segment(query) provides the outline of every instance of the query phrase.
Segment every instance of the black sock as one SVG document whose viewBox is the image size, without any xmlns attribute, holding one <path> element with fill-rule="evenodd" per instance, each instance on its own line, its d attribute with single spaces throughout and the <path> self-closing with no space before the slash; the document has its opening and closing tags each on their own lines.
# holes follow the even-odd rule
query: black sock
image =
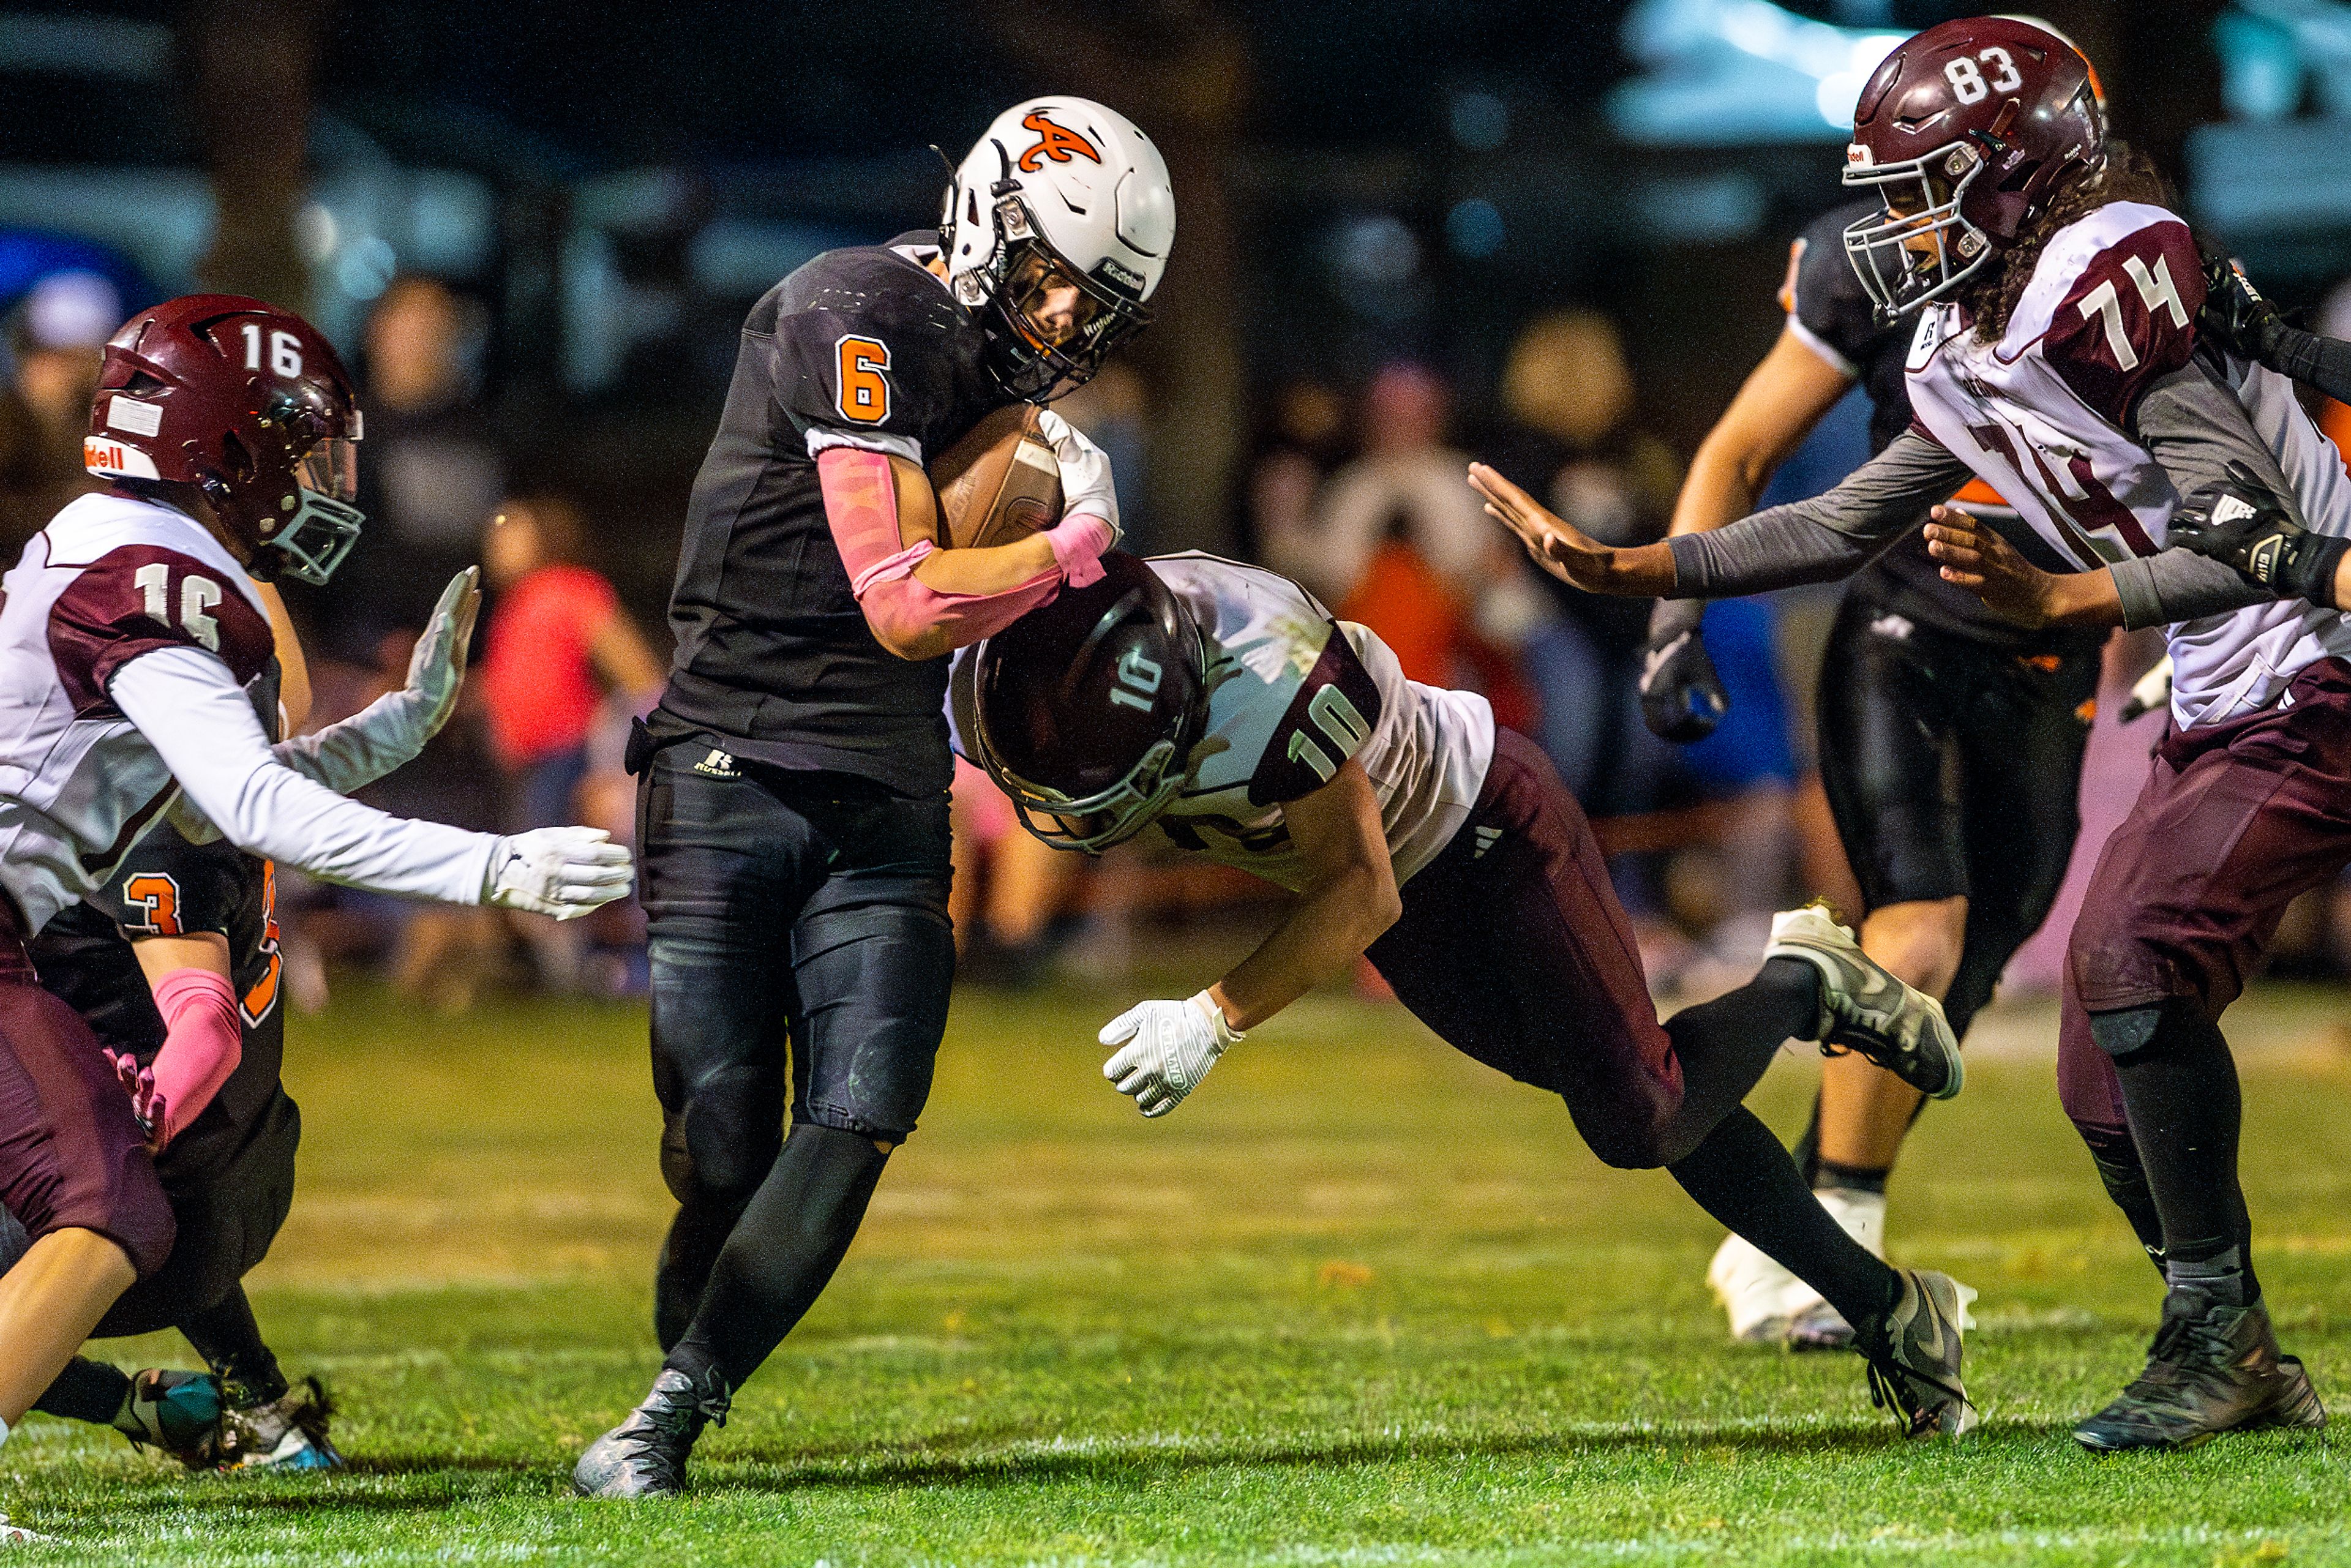
<svg viewBox="0 0 2351 1568">
<path fill-rule="evenodd" d="M 664 1364 L 695 1378 L 716 1365 L 730 1390 L 739 1388 L 809 1309 L 833 1274 L 856 1232 L 888 1156 L 869 1137 L 814 1124 L 795 1125 L 769 1172 L 720 1251 L 694 1319 Z"/>
<path fill-rule="evenodd" d="M 666 1236 L 655 1274 L 654 1322 L 657 1341 L 665 1354 L 674 1348 L 686 1331 L 701 1301 L 718 1255 L 741 1218 L 748 1200 L 728 1203 L 697 1196 L 683 1202 Z"/>
<path fill-rule="evenodd" d="M 252 1402 L 267 1403 L 282 1397 L 289 1387 L 277 1360 L 261 1335 L 249 1301 L 240 1283 L 215 1305 L 183 1316 L 178 1325 L 183 1335 L 224 1383 L 236 1385 Z"/>
<path fill-rule="evenodd" d="M 131 1392 L 130 1375 L 111 1365 L 76 1356 L 33 1405 L 34 1411 L 95 1425 L 111 1425 Z"/>
<path fill-rule="evenodd" d="M 1789 1155 L 1758 1117 L 1741 1106 L 1725 1116 L 1694 1152 L 1668 1167 L 1675 1178 L 1709 1215 L 1805 1281 L 1860 1331 L 1884 1314 L 1900 1296 L 1900 1277 L 1846 1234 L 1813 1195 Z"/>
<path fill-rule="evenodd" d="M 1807 1184 L 1813 1191 L 1838 1190 L 1863 1192 L 1885 1196 L 1891 1166 L 1857 1166 L 1823 1158 L 1818 1160 Z"/>
<path fill-rule="evenodd" d="M 1682 1066 L 1683 1098 L 1666 1142 L 1671 1146 L 1694 1152 L 1711 1130 L 1745 1100 L 1788 1038 L 1809 1036 L 1819 1025 L 1822 982 L 1818 969 L 1802 960 L 1784 957 L 1769 959 L 1748 984 L 1714 1000 L 1685 1009 L 1664 1024 Z"/>
<path fill-rule="evenodd" d="M 2233 1058 L 2218 1026 L 2185 999 L 2160 1007 L 2094 1016 L 2092 1031 L 2101 1046 L 2114 1052 L 2126 1112 L 2161 1230 L 2168 1275 L 2173 1266 L 2213 1263 L 2232 1251 L 2245 1280 L 2245 1300 L 2259 1299 L 2250 1260 L 2250 1218 L 2236 1169 L 2242 1103 Z"/>
<path fill-rule="evenodd" d="M 1806 1126 L 1796 1143 L 1791 1148 L 1791 1154 L 1808 1186 L 1817 1190 L 1820 1186 L 1819 1174 L 1821 1166 L 1820 1138 L 1823 1101 L 1822 1092 L 1817 1088 Z"/>
<path fill-rule="evenodd" d="M 2128 1130 L 2076 1123 L 2076 1130 L 2088 1148 L 2105 1190 L 2130 1224 L 2139 1242 L 2160 1274 L 2164 1273 L 2165 1259 L 2162 1227 L 2136 1145 Z"/>
</svg>

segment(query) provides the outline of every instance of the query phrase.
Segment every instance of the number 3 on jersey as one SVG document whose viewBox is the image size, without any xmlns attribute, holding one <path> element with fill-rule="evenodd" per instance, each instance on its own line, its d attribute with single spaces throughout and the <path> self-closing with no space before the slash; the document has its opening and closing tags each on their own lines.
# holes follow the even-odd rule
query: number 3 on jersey
<svg viewBox="0 0 2351 1568">
<path fill-rule="evenodd" d="M 880 424 L 890 417 L 891 388 L 885 373 L 891 365 L 888 347 L 875 339 L 852 334 L 837 340 L 838 371 L 836 406 L 842 418 L 857 423 Z"/>
</svg>

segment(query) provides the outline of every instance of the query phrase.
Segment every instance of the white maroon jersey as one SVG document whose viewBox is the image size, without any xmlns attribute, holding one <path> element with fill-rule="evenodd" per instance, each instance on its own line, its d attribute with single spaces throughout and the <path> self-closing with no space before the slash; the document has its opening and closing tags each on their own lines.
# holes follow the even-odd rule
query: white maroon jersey
<svg viewBox="0 0 2351 1568">
<path fill-rule="evenodd" d="M 2153 379 L 2186 365 L 2195 347 L 2194 321 L 2204 295 L 2199 256 L 2187 225 L 2163 207 L 2115 202 L 2064 227 L 2049 241 L 1999 343 L 1981 343 L 1956 304 L 1928 308 L 1905 366 L 1917 428 L 1963 460 L 2012 504 L 2043 540 L 2085 571 L 2161 549 L 2179 495 L 2159 464 L 2128 433 L 2137 400 Z M 2339 612 L 2292 600 L 2177 624 L 2167 632 L 2174 664 L 2173 716 L 2181 727 L 2223 720 L 2267 706 L 2304 665 L 2331 654 L 2351 655 L 2351 627 Z M 2351 533 L 2351 484 L 2332 447 L 2301 411 L 2289 381 L 2258 368 L 2233 377 L 2253 427 L 2274 455 L 2314 530 Z"/>
<path fill-rule="evenodd" d="M 1438 854 L 1474 807 L 1491 760 L 1495 730 L 1490 706 L 1479 695 L 1422 685 L 1406 678 L 1392 651 L 1367 627 L 1337 620 L 1310 591 L 1277 573 L 1195 551 L 1149 558 L 1146 563 L 1185 603 L 1207 638 L 1211 694 L 1207 726 L 1183 794 L 1156 819 L 1153 830 L 1176 847 L 1246 871 L 1294 892 L 1302 886 L 1301 866 L 1284 821 L 1282 805 L 1321 788 L 1350 757 L 1361 762 L 1376 794 L 1396 880 L 1400 885 Z M 970 713 L 973 661 L 966 651 L 956 663 L 951 707 L 959 752 Z"/>
<path fill-rule="evenodd" d="M 172 507 L 98 493 L 70 502 L 31 540 L 0 587 L 0 882 L 35 932 L 59 910 L 103 885 L 137 840 L 170 806 L 179 791 L 161 757 L 110 701 L 108 684 L 125 664 L 157 648 L 198 647 L 222 659 L 240 685 L 264 672 L 275 646 L 266 611 L 242 568 L 199 524 Z"/>
</svg>

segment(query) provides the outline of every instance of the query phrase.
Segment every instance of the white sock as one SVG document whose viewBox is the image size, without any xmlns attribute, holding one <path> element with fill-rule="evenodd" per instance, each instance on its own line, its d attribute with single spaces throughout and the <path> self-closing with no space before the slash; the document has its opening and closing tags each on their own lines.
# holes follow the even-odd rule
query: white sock
<svg viewBox="0 0 2351 1568">
<path fill-rule="evenodd" d="M 1885 1255 L 1886 1195 L 1834 1186 L 1815 1191 L 1814 1197 L 1822 1205 L 1855 1240 L 1882 1260 Z"/>
<path fill-rule="evenodd" d="M 0 1420 L 0 1446 L 4 1446 L 11 1431 L 10 1425 L 4 1420 Z"/>
</svg>

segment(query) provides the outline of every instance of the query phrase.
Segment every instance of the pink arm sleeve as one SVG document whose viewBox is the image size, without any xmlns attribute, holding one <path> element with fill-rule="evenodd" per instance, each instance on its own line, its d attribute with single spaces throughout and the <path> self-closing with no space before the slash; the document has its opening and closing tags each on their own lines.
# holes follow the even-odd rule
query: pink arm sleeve
<svg viewBox="0 0 2351 1568">
<path fill-rule="evenodd" d="M 860 606 L 877 635 L 886 643 L 904 643 L 932 631 L 945 631 L 953 648 L 985 639 L 1027 612 L 1050 601 L 1061 586 L 1063 572 L 1057 569 L 999 593 L 982 596 L 938 592 L 914 577 L 916 567 L 937 548 L 928 540 L 903 546 L 889 459 L 883 454 L 851 447 L 830 447 L 819 455 L 817 462 L 829 525 Z"/>
<path fill-rule="evenodd" d="M 152 983 L 153 997 L 166 1025 L 166 1038 L 153 1062 L 154 1091 L 161 1121 L 155 1131 L 158 1148 L 165 1145 L 200 1114 L 241 1060 L 241 1032 L 236 998 L 226 978 L 209 969 L 192 967 L 173 970 Z"/>
</svg>

